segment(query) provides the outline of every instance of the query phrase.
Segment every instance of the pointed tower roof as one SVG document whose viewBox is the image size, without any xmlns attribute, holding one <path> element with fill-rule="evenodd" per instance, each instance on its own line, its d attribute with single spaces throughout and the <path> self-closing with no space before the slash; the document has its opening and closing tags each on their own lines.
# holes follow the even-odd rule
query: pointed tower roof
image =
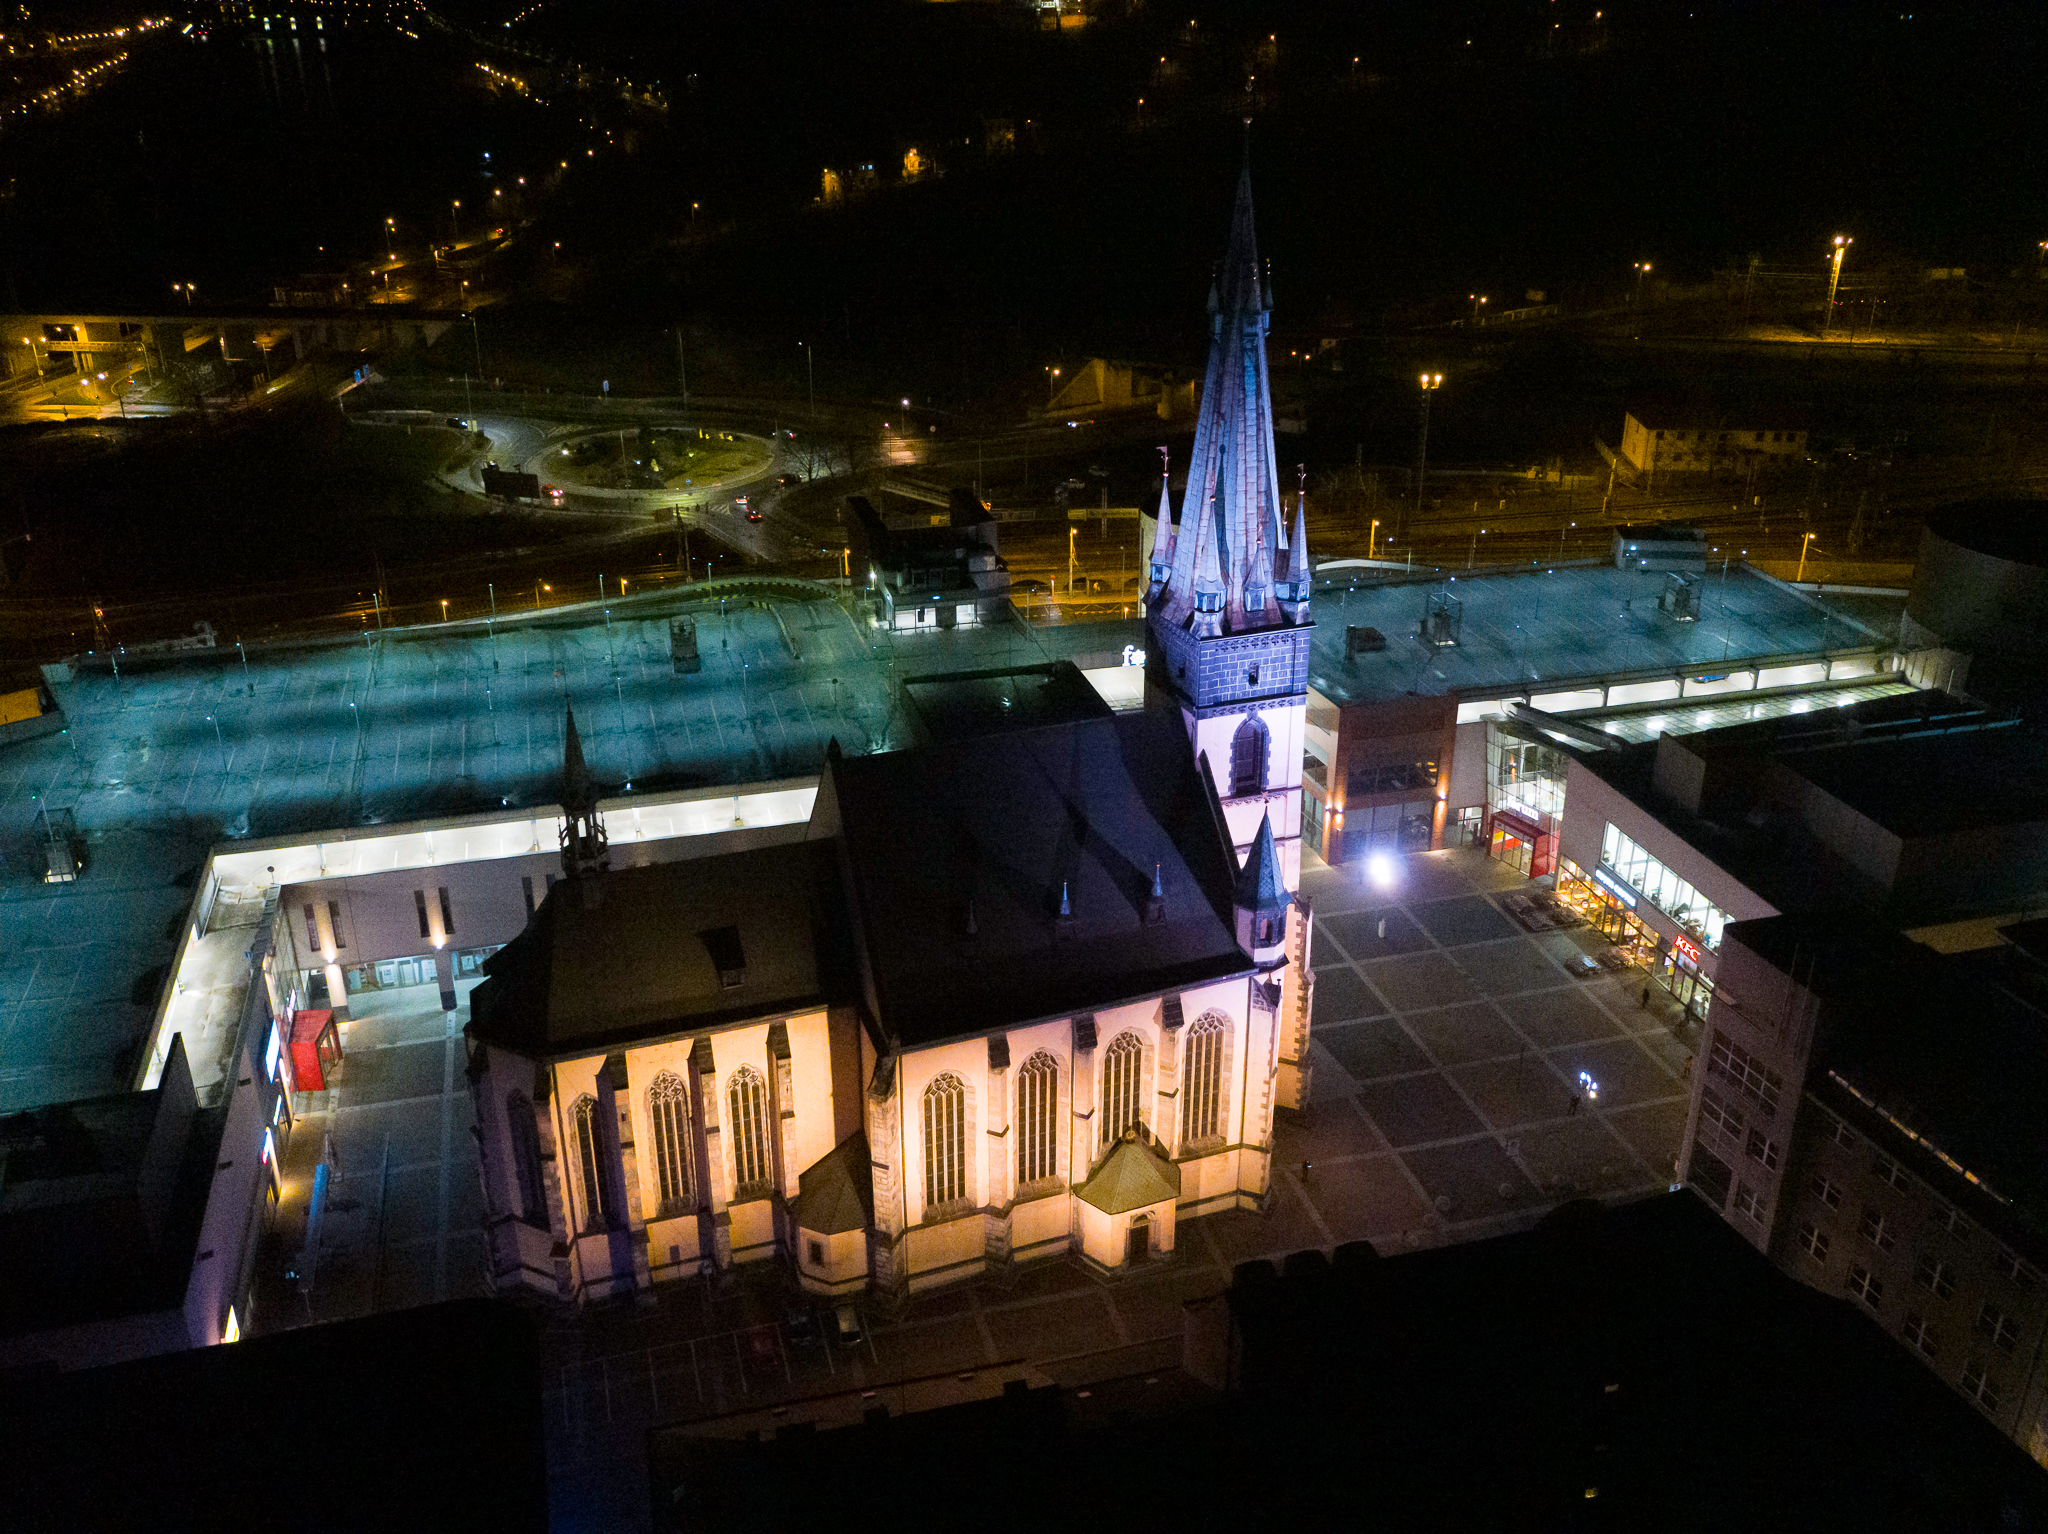
<svg viewBox="0 0 2048 1534">
<path fill-rule="evenodd" d="M 1305 484 L 1298 495 L 1292 535 L 1288 545 L 1288 577 L 1300 587 L 1310 580 L 1312 573 L 1308 549 L 1305 506 Z"/>
<path fill-rule="evenodd" d="M 591 798 L 590 781 L 571 705 L 566 712 L 564 755 L 562 778 L 562 802 L 565 808 L 573 811 L 582 808 Z"/>
<path fill-rule="evenodd" d="M 1260 828 L 1238 873 L 1234 888 L 1234 902 L 1239 908 L 1262 914 L 1276 914 L 1286 909 L 1292 900 L 1285 886 L 1270 817 L 1262 816 Z"/>
<path fill-rule="evenodd" d="M 1270 324 L 1270 290 L 1258 255 L 1247 143 L 1246 159 L 1238 183 L 1224 255 L 1209 295 L 1211 347 L 1171 575 L 1160 608 L 1163 621 L 1190 626 L 1198 592 L 1222 591 L 1221 631 L 1236 632 L 1279 626 L 1289 620 L 1274 591 L 1280 555 L 1287 543 L 1276 469 L 1266 340 Z M 1198 537 L 1191 541 L 1187 535 L 1190 515 L 1198 518 Z M 1212 556 L 1217 564 L 1212 582 L 1202 564 Z"/>
</svg>

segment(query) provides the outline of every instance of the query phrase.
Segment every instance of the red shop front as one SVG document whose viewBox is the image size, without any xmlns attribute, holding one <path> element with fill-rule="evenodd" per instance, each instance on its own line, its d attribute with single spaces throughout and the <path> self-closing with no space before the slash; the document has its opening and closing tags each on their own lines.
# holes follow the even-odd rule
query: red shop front
<svg viewBox="0 0 2048 1534">
<path fill-rule="evenodd" d="M 1555 833 L 1547 830 L 1535 819 L 1505 806 L 1493 810 L 1489 852 L 1493 858 L 1510 863 L 1533 879 L 1552 873 L 1555 862 Z"/>
<path fill-rule="evenodd" d="M 328 1084 L 326 1076 L 343 1061 L 337 1025 L 332 1009 L 308 1009 L 297 1012 L 293 1019 L 290 1042 L 293 1085 L 300 1091 L 325 1090 Z"/>
</svg>

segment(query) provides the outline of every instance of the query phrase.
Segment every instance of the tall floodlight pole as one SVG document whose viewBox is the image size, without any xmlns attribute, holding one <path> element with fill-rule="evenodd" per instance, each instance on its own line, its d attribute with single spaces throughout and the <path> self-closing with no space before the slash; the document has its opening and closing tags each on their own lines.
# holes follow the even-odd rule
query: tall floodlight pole
<svg viewBox="0 0 2048 1534">
<path fill-rule="evenodd" d="M 1848 246 L 1853 243 L 1853 237 L 1835 236 L 1833 243 L 1833 252 L 1826 312 L 1824 318 L 1824 337 L 1831 333 L 1833 316 L 1843 260 Z"/>
<path fill-rule="evenodd" d="M 1431 399 L 1433 392 L 1441 386 L 1442 374 L 1422 373 L 1420 377 L 1421 403 L 1419 442 L 1415 497 L 1415 511 L 1419 523 L 1423 507 L 1423 487 L 1425 483 Z"/>
</svg>

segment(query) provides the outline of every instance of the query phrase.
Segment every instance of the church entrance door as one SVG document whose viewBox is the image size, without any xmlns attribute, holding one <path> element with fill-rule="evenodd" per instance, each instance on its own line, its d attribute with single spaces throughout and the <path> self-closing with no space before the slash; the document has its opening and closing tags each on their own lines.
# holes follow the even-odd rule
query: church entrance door
<svg viewBox="0 0 2048 1534">
<path fill-rule="evenodd" d="M 1127 1261 L 1131 1263 L 1143 1262 L 1149 1255 L 1150 1245 L 1150 1224 L 1148 1215 L 1139 1215 L 1133 1219 L 1128 1231 L 1127 1248 Z"/>
</svg>

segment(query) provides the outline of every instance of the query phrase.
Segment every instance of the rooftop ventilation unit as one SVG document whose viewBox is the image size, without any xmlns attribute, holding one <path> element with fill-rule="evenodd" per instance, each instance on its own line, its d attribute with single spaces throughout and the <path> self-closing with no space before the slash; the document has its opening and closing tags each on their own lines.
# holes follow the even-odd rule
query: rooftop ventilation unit
<svg viewBox="0 0 2048 1534">
<path fill-rule="evenodd" d="M 1700 578 L 1670 571 L 1658 600 L 1659 609 L 1679 622 L 1695 622 L 1699 619 Z"/>
<path fill-rule="evenodd" d="M 1455 645 L 1461 641 L 1463 601 L 1444 590 L 1429 593 L 1418 637 L 1433 648 Z"/>
</svg>

